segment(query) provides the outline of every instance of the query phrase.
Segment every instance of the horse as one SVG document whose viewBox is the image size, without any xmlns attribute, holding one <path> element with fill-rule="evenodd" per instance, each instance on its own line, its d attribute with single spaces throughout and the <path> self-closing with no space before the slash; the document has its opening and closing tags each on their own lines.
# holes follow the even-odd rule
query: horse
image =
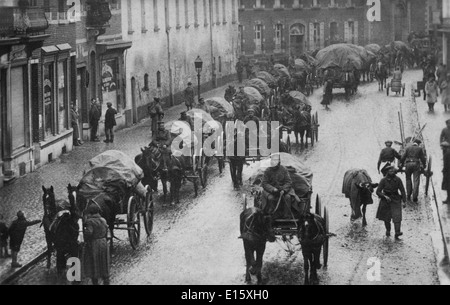
<svg viewBox="0 0 450 305">
<path fill-rule="evenodd" d="M 379 91 L 384 91 L 384 87 L 385 89 L 387 86 L 388 71 L 383 63 L 384 62 L 379 61 L 376 66 L 375 71 L 375 78 L 377 79 L 379 87 Z"/>
<path fill-rule="evenodd" d="M 245 202 L 244 210 L 240 216 L 240 226 L 241 238 L 243 241 L 246 263 L 246 283 L 251 284 L 251 276 L 252 274 L 257 276 L 258 285 L 262 285 L 262 274 L 263 258 L 266 248 L 267 241 L 271 242 L 275 242 L 275 237 L 271 233 L 271 220 L 270 216 L 265 216 L 262 210 L 254 207 L 252 208 L 247 208 L 247 203 Z M 255 257 L 255 252 L 256 254 L 256 260 Z"/>
<path fill-rule="evenodd" d="M 78 257 L 79 253 L 79 249 L 77 239 L 80 228 L 78 222 L 79 217 L 75 205 L 63 200 L 56 200 L 53 186 L 49 188 L 42 187 L 44 193 L 43 197 L 44 209 L 44 216 L 43 225 L 48 249 L 47 254 L 47 269 L 51 269 L 51 261 L 52 253 L 56 250 L 56 261 L 57 273 L 60 277 L 64 272 L 66 267 L 67 257 Z"/>
<path fill-rule="evenodd" d="M 179 193 L 188 163 L 187 157 L 176 157 L 168 152 L 163 152 L 156 146 L 151 144 L 150 146 L 140 150 L 143 152 L 135 158 L 136 162 L 143 170 L 146 181 L 151 181 L 151 186 L 156 184 L 160 178 L 163 185 L 164 197 L 164 203 L 166 202 L 168 191 L 167 182 L 170 182 L 170 186 L 171 202 L 180 203 Z M 198 196 L 198 192 L 195 188 L 195 196 Z"/>
<path fill-rule="evenodd" d="M 374 184 L 367 171 L 360 169 L 354 169 L 346 172 L 344 178 L 342 193 L 350 200 L 352 211 L 351 220 L 354 221 L 362 217 L 363 219 L 363 227 L 367 226 L 366 214 L 367 206 L 373 204 L 372 195 L 374 191 L 378 186 L 378 184 Z"/>
<path fill-rule="evenodd" d="M 107 223 L 110 233 L 110 246 L 111 252 L 113 249 L 113 239 L 116 238 L 114 234 L 114 229 L 116 220 L 116 216 L 120 214 L 119 207 L 120 198 L 111 194 L 102 193 L 96 196 L 96 197 L 89 201 L 85 198 L 79 194 L 79 186 L 72 186 L 70 183 L 67 188 L 68 192 L 68 197 L 70 204 L 76 208 L 80 217 L 79 223 L 82 228 L 86 215 L 86 211 L 89 206 L 89 202 L 92 202 L 97 205 L 100 209 L 100 213 L 101 217 L 105 219 Z M 79 236 L 79 242 L 85 238 L 83 236 Z"/>
<path fill-rule="evenodd" d="M 322 266 L 320 262 L 320 257 L 323 245 L 328 237 L 326 231 L 326 221 L 321 217 L 308 211 L 300 217 L 298 236 L 302 250 L 302 254 L 304 259 L 305 285 L 310 285 L 311 282 L 314 286 L 318 284 L 318 279 L 317 270 L 321 270 Z"/>
<path fill-rule="evenodd" d="M 308 139 L 311 135 L 312 119 L 311 113 L 307 111 L 303 111 L 299 109 L 294 114 L 294 130 L 297 146 L 299 143 L 299 136 L 300 134 L 301 146 L 305 145 L 305 148 L 308 148 Z M 306 140 L 304 140 L 305 134 L 306 136 Z"/>
</svg>

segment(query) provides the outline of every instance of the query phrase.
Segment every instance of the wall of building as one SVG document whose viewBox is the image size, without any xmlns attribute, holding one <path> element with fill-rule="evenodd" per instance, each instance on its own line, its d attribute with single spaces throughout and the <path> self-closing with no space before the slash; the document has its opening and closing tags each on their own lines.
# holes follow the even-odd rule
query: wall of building
<svg viewBox="0 0 450 305">
<path fill-rule="evenodd" d="M 133 47 L 127 51 L 126 59 L 127 75 L 127 103 L 131 108 L 134 95 L 138 113 L 142 116 L 147 114 L 146 106 L 156 97 L 161 97 L 165 106 L 182 103 L 182 94 L 189 81 L 197 85 L 197 74 L 195 70 L 194 62 L 199 55 L 204 63 L 203 70 L 201 76 L 202 89 L 212 88 L 215 77 L 217 86 L 224 82 L 226 78 L 233 74 L 237 56 L 237 0 L 234 0 L 234 14 L 232 1 L 215 1 L 206 0 L 206 20 L 204 1 L 198 0 L 196 6 L 193 0 L 168 1 L 157 0 L 157 23 L 155 19 L 155 13 L 153 1 L 132 1 L 122 0 L 122 12 L 123 20 L 122 27 L 125 40 L 133 41 Z M 213 18 L 211 23 L 210 1 L 213 5 Z M 217 3 L 219 3 L 219 14 L 217 15 Z M 162 81 L 158 84 L 158 73 Z M 148 83 L 144 82 L 148 74 Z M 213 69 L 215 57 L 215 69 Z M 133 89 L 133 81 L 136 84 Z"/>
</svg>

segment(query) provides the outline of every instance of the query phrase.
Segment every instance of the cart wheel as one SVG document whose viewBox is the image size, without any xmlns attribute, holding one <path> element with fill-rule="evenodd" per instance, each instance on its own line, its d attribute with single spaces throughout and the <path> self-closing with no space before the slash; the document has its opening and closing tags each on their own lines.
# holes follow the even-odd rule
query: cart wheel
<svg viewBox="0 0 450 305">
<path fill-rule="evenodd" d="M 428 162 L 427 170 L 426 170 L 425 174 L 426 178 L 425 195 L 428 196 L 429 192 L 429 190 L 431 179 L 433 175 L 432 168 L 432 161 L 433 161 L 431 156 L 430 155 Z"/>
<path fill-rule="evenodd" d="M 319 216 L 322 216 L 322 203 L 320 198 L 318 194 L 316 200 L 315 214 Z"/>
<path fill-rule="evenodd" d="M 315 134 L 316 142 L 320 141 L 319 140 L 319 117 L 317 111 L 315 117 Z"/>
<path fill-rule="evenodd" d="M 326 235 L 325 241 L 323 247 L 323 254 L 324 268 L 326 268 L 328 267 L 329 249 L 329 236 L 330 230 L 329 226 L 330 224 L 329 217 L 329 213 L 327 207 L 325 207 L 324 210 L 325 230 Z"/>
<path fill-rule="evenodd" d="M 151 191 L 148 191 L 146 197 L 145 206 L 145 210 L 143 214 L 145 230 L 146 230 L 147 236 L 150 236 L 153 230 L 154 216 L 154 204 L 153 197 Z"/>
<path fill-rule="evenodd" d="M 141 230 L 137 202 L 136 198 L 132 196 L 129 200 L 128 205 L 127 221 L 127 225 L 129 240 L 131 246 L 135 251 L 138 247 L 140 242 L 140 228 Z"/>
</svg>

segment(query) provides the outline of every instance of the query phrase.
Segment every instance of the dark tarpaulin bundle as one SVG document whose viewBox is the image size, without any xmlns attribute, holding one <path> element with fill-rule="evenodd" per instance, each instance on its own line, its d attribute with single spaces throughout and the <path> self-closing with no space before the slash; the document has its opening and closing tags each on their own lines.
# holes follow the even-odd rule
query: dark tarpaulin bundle
<svg viewBox="0 0 450 305">
<path fill-rule="evenodd" d="M 277 85 L 277 82 L 274 76 L 268 72 L 262 71 L 257 73 L 256 73 L 255 77 L 264 81 L 268 86 L 272 86 L 272 87 Z"/>
<path fill-rule="evenodd" d="M 269 96 L 271 92 L 271 90 L 267 83 L 264 81 L 258 78 L 256 78 L 245 82 L 247 83 L 244 84 L 248 87 L 251 87 L 257 89 L 260 94 L 263 95 Z"/>
<path fill-rule="evenodd" d="M 119 198 L 125 194 L 126 194 L 129 187 L 126 180 L 124 178 L 120 173 L 113 169 L 105 167 L 97 167 L 86 173 L 80 182 L 78 187 L 80 195 L 84 198 L 88 200 L 93 199 L 99 195 L 104 193 L 109 195 L 115 198 Z"/>
<path fill-rule="evenodd" d="M 318 52 L 316 56 L 317 60 L 317 69 L 342 68 L 346 68 L 348 61 L 354 69 L 360 70 L 363 68 L 365 61 L 364 57 L 366 53 L 363 52 L 364 48 L 361 49 L 354 45 L 348 44 L 335 44 L 323 49 Z"/>
<path fill-rule="evenodd" d="M 214 98 L 209 98 L 205 101 L 206 105 L 210 108 L 212 118 L 219 121 L 225 118 L 233 118 L 234 116 L 234 109 L 232 105 L 227 101 L 223 98 L 219 97 L 212 97 Z"/>
<path fill-rule="evenodd" d="M 298 197 L 303 198 L 307 196 L 312 190 L 313 174 L 310 168 L 309 168 L 297 157 L 293 155 L 285 153 L 280 153 L 281 159 L 281 165 L 287 168 L 290 174 L 293 185 L 294 190 Z M 254 185 L 259 186 L 261 185 L 265 172 L 270 166 L 271 161 L 270 158 L 262 160 L 260 165 L 261 169 L 251 177 L 251 181 L 252 181 Z"/>
</svg>

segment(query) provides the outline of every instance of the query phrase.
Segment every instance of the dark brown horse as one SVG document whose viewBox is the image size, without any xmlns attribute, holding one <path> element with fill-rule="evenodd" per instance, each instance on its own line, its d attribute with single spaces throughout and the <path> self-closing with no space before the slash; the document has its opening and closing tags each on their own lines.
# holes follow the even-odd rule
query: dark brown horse
<svg viewBox="0 0 450 305">
<path fill-rule="evenodd" d="M 251 284 L 251 275 L 256 275 L 259 286 L 262 282 L 262 274 L 263 258 L 266 248 L 267 241 L 271 242 L 275 242 L 275 237 L 270 235 L 271 227 L 271 218 L 264 216 L 263 211 L 257 208 L 247 208 L 247 204 L 245 204 L 244 210 L 240 217 L 240 225 L 241 237 L 243 240 L 246 262 L 246 282 Z"/>
<path fill-rule="evenodd" d="M 308 140 L 311 136 L 312 118 L 311 113 L 307 111 L 304 111 L 299 109 L 295 112 L 294 117 L 294 130 L 297 146 L 299 143 L 299 137 L 300 135 L 301 145 L 304 146 L 304 144 L 307 149 L 308 147 Z M 306 140 L 305 138 L 306 135 Z"/>
<path fill-rule="evenodd" d="M 79 253 L 79 249 L 77 241 L 79 230 L 79 226 L 78 222 L 79 218 L 76 207 L 64 200 L 56 200 L 53 186 L 47 189 L 48 188 L 43 187 L 44 218 L 43 223 L 48 250 L 47 255 L 47 269 L 51 269 L 51 259 L 53 251 L 56 251 L 57 267 L 57 271 L 58 275 L 62 275 L 65 271 L 67 259 L 70 257 L 78 257 Z"/>
<path fill-rule="evenodd" d="M 325 220 L 317 215 L 308 212 L 300 217 L 298 236 L 301 245 L 304 262 L 305 281 L 305 285 L 311 285 L 309 284 L 317 285 L 319 281 L 318 279 L 317 270 L 321 270 L 322 266 L 320 262 L 320 257 L 323 245 L 328 237 L 325 228 Z"/>
</svg>

